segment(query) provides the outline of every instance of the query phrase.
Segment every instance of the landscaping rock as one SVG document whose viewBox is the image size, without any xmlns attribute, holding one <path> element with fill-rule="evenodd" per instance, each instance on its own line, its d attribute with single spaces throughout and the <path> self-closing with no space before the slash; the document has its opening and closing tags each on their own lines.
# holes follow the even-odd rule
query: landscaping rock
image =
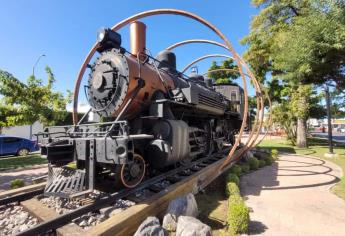
<svg viewBox="0 0 345 236">
<path fill-rule="evenodd" d="M 193 217 L 187 216 L 179 216 L 178 219 L 176 234 L 176 236 L 211 236 L 212 231 L 210 226 L 207 225 L 203 223 L 197 219 Z"/>
<path fill-rule="evenodd" d="M 149 217 L 144 221 L 142 223 L 139 227 L 134 235 L 135 236 L 167 236 L 168 234 L 161 226 L 159 221 L 158 218 L 154 217 Z"/>
<path fill-rule="evenodd" d="M 248 151 L 247 151 L 243 157 L 245 161 L 248 161 L 249 159 L 254 157 L 254 155 L 252 151 L 250 150 Z"/>
<path fill-rule="evenodd" d="M 177 220 L 179 216 L 189 216 L 196 217 L 198 214 L 198 209 L 196 201 L 194 195 L 190 193 L 184 196 L 175 199 L 169 203 L 169 206 L 166 214 L 163 219 L 163 225 L 162 223 L 163 228 L 164 228 L 169 231 L 176 231 L 177 224 Z"/>
<path fill-rule="evenodd" d="M 256 151 L 254 152 L 254 156 L 258 158 L 259 159 L 263 159 L 269 156 L 270 156 L 270 154 L 264 151 L 263 151 L 259 150 L 261 151 Z"/>
</svg>

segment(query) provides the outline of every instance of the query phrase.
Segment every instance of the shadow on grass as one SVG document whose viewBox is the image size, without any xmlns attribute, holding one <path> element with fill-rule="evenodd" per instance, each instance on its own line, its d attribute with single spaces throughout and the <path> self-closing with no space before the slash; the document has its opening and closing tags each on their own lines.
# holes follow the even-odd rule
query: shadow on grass
<svg viewBox="0 0 345 236">
<path fill-rule="evenodd" d="M 262 146 L 262 148 L 272 150 L 272 149 L 276 149 L 280 152 L 284 152 L 293 153 L 295 154 L 296 152 L 294 148 L 292 147 L 288 147 L 283 145 L 281 146 L 276 145 L 278 146 Z"/>
<path fill-rule="evenodd" d="M 198 218 L 204 223 L 210 226 L 212 230 L 216 230 L 223 229 L 225 225 L 227 216 L 227 198 L 225 195 L 225 179 L 224 175 L 219 176 L 214 182 L 206 188 L 204 193 L 196 195 L 196 199 L 198 203 L 200 214 Z"/>
</svg>

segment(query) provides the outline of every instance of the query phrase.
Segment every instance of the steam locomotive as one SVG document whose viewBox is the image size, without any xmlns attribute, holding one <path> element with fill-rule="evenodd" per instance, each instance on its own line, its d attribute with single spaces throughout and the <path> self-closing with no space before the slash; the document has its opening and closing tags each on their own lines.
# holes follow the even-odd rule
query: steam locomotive
<svg viewBox="0 0 345 236">
<path fill-rule="evenodd" d="M 234 97 L 216 91 L 226 91 L 214 86 L 212 80 L 196 74 L 187 76 L 176 70 L 176 58 L 173 52 L 165 50 L 159 53 L 156 58 L 150 57 L 145 49 L 146 39 L 146 26 L 141 22 L 136 21 L 130 25 L 130 53 L 121 46 L 121 35 L 109 29 L 101 29 L 97 35 L 99 56 L 90 67 L 90 72 L 85 90 L 92 112 L 97 113 L 101 118 L 102 122 L 92 123 L 85 122 L 86 114 L 79 123 L 71 126 L 60 127 L 60 131 L 53 127 L 47 127 L 43 133 L 41 152 L 49 161 L 49 174 L 45 194 L 66 197 L 71 197 L 98 189 L 105 181 L 112 182 L 117 186 L 132 188 L 138 185 L 146 176 L 150 176 L 154 171 L 159 171 L 185 164 L 196 158 L 210 154 L 223 148 L 224 143 L 233 144 L 236 131 L 240 128 L 242 120 L 241 108 L 241 93 Z M 71 166 L 71 161 L 76 166 Z"/>
</svg>

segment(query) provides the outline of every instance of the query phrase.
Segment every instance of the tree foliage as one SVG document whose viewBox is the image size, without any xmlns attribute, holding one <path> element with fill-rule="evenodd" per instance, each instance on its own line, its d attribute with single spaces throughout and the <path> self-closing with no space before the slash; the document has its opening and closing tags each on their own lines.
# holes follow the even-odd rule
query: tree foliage
<svg viewBox="0 0 345 236">
<path fill-rule="evenodd" d="M 66 108 L 66 104 L 70 102 L 71 94 L 68 90 L 66 97 L 62 93 L 53 91 L 53 87 L 55 80 L 54 74 L 53 74 L 51 69 L 47 65 L 46 70 L 48 81 L 46 85 L 43 84 L 43 81 L 32 75 L 28 78 L 26 83 L 22 82 L 9 73 L 5 71 L 0 70 L 0 95 L 2 96 L 0 102 L 0 127 L 9 126 L 31 124 L 36 121 L 40 121 L 45 125 L 54 125 L 59 121 L 64 119 L 67 114 Z"/>
<path fill-rule="evenodd" d="M 338 91 L 342 91 L 344 87 L 345 67 L 345 1 L 341 0 L 252 0 L 253 5 L 261 9 L 259 14 L 252 19 L 250 33 L 241 42 L 248 45 L 248 49 L 244 55 L 258 78 L 263 81 L 271 78 L 267 83 L 269 93 L 276 107 L 275 112 L 276 117 L 275 121 L 285 127 L 293 127 L 298 119 L 298 124 L 303 124 L 308 117 L 325 115 L 319 103 L 320 99 L 315 96 L 315 87 L 306 84 L 320 85 L 326 82 L 332 81 L 336 83 Z M 292 124 L 285 124 L 283 117 L 289 118 Z M 296 130 L 301 132 L 301 127 Z"/>
<path fill-rule="evenodd" d="M 238 71 L 238 66 L 234 64 L 234 63 L 233 59 L 229 58 L 229 59 L 222 61 L 220 65 L 217 62 L 213 61 L 211 66 L 208 71 L 223 69 L 229 69 L 229 71 L 222 71 L 210 72 L 208 73 L 208 77 L 214 79 L 215 83 L 218 84 L 232 84 L 234 79 L 238 78 L 240 75 Z"/>
</svg>

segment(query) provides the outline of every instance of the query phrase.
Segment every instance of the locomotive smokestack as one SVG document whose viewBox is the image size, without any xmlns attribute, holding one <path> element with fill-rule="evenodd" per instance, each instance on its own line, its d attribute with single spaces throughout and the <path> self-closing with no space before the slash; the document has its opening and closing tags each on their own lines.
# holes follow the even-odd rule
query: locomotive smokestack
<svg viewBox="0 0 345 236">
<path fill-rule="evenodd" d="M 144 23 L 137 21 L 130 23 L 130 48 L 131 52 L 133 55 L 137 55 L 142 52 L 145 52 L 146 44 L 146 26 Z"/>
</svg>

